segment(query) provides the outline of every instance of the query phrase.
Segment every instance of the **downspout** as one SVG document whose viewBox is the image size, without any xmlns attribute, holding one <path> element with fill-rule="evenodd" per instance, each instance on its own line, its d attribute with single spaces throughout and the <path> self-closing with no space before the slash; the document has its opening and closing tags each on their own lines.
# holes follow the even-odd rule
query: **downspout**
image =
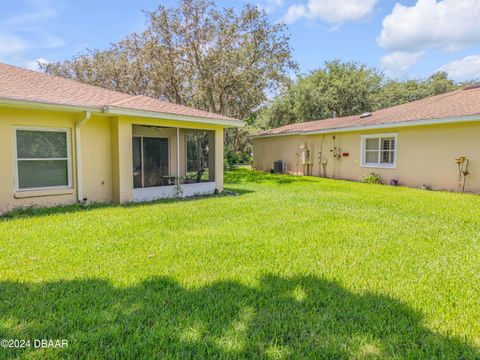
<svg viewBox="0 0 480 360">
<path fill-rule="evenodd" d="M 179 137 L 180 139 L 179 133 L 179 129 L 177 126 L 176 131 L 176 158 L 177 176 L 177 185 L 181 184 L 180 183 L 180 159 L 179 148 L 180 150 L 179 143 Z"/>
<path fill-rule="evenodd" d="M 80 127 L 86 123 L 90 119 L 91 115 L 91 111 L 86 111 L 84 115 L 83 119 L 75 123 L 75 136 L 76 158 L 76 163 L 77 195 L 77 199 L 78 203 L 84 203 L 83 192 L 83 179 L 82 168 L 81 145 L 81 140 Z"/>
</svg>

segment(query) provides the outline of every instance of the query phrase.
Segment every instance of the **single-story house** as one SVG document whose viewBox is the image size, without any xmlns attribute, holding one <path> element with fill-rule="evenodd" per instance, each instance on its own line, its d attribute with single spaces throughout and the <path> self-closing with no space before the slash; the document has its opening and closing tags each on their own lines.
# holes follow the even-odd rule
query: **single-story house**
<svg viewBox="0 0 480 360">
<path fill-rule="evenodd" d="M 242 121 L 144 96 L 134 96 L 0 63 L 0 212 L 22 206 L 69 204 L 80 202 L 113 202 L 121 203 L 151 200 L 171 196 L 204 194 L 223 190 L 223 152 L 225 128 L 243 126 Z"/>
<path fill-rule="evenodd" d="M 465 186 L 465 191 L 480 193 L 480 87 L 474 86 L 361 115 L 336 118 L 293 124 L 261 132 L 253 139 L 254 167 L 260 170 L 271 171 L 274 161 L 283 161 L 285 171 L 294 174 L 321 176 L 338 179 L 357 180 L 372 172 L 380 175 L 386 183 L 398 184 L 406 186 L 458 191 Z"/>
</svg>

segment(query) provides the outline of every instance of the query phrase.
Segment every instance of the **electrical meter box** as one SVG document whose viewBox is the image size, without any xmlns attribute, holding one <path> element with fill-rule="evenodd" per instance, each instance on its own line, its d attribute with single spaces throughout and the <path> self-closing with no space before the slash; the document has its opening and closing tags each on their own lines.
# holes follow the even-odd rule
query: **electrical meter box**
<svg viewBox="0 0 480 360">
<path fill-rule="evenodd" d="M 299 149 L 299 163 L 302 165 L 310 165 L 314 163 L 314 146 L 305 144 L 306 145 L 301 145 Z"/>
</svg>

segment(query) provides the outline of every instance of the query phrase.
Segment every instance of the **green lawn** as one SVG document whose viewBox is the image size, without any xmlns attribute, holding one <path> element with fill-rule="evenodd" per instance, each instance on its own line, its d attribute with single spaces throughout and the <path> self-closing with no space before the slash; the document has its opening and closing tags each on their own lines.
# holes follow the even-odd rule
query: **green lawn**
<svg viewBox="0 0 480 360">
<path fill-rule="evenodd" d="M 83 209 L 76 207 L 18 213 L 0 220 L 0 339 L 69 339 L 68 349 L 0 349 L 0 357 L 41 358 L 45 357 L 100 358 L 240 358 L 421 358 L 480 359 L 480 197 L 313 178 L 263 174 L 239 169 L 226 175 L 227 189 L 239 192 L 241 196 L 219 196 L 187 201 L 169 201 L 123 207 L 100 206 Z"/>
</svg>

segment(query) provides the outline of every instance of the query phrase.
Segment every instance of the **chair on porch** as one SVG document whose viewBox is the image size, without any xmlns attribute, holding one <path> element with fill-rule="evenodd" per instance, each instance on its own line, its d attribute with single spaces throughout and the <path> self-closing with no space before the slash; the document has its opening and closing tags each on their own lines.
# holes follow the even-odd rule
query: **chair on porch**
<svg viewBox="0 0 480 360">
<path fill-rule="evenodd" d="M 200 168 L 197 172 L 196 174 L 188 175 L 186 176 L 185 181 L 187 183 L 196 183 L 201 182 L 201 179 L 206 169 Z"/>
</svg>

